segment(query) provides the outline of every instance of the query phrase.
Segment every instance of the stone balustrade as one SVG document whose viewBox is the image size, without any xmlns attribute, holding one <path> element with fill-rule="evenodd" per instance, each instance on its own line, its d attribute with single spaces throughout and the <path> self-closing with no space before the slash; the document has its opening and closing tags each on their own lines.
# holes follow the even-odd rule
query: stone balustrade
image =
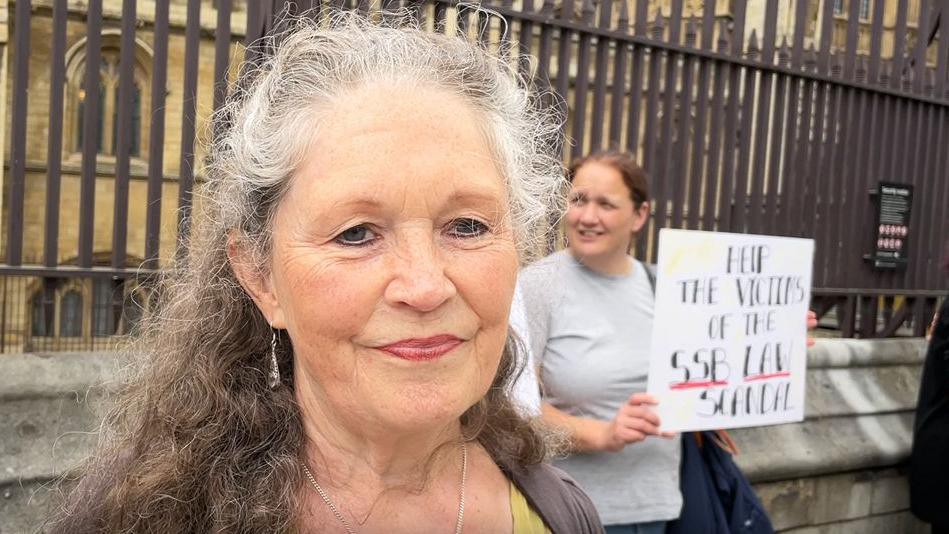
<svg viewBox="0 0 949 534">
<path fill-rule="evenodd" d="M 800 423 L 733 430 L 732 434 L 741 451 L 736 460 L 754 484 L 778 531 L 796 534 L 853 533 L 923 533 L 929 530 L 909 514 L 905 467 L 911 443 L 913 413 L 925 343 L 918 339 L 858 340 L 822 340 L 809 351 L 806 420 Z M 120 364 L 116 353 L 61 353 L 0 356 L 0 427 L 7 430 L 0 435 L 0 534 L 34 532 L 57 501 L 53 483 L 64 471 L 77 464 L 95 443 L 98 421 L 110 391 L 116 387 Z"/>
</svg>

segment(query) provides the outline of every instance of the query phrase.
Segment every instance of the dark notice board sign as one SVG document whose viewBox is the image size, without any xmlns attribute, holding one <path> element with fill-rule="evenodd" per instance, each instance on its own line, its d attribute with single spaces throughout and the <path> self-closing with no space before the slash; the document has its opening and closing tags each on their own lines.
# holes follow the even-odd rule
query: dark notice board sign
<svg viewBox="0 0 949 534">
<path fill-rule="evenodd" d="M 905 267 L 908 261 L 908 240 L 913 191 L 913 185 L 887 182 L 880 182 L 876 191 L 877 206 L 876 215 L 876 229 L 873 253 L 865 258 L 873 262 L 874 267 L 884 269 L 892 269 Z"/>
</svg>

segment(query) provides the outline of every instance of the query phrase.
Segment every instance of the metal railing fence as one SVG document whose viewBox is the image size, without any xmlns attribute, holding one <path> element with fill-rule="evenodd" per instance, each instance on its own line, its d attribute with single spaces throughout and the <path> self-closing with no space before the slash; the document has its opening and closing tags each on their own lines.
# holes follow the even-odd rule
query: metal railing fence
<svg viewBox="0 0 949 534">
<path fill-rule="evenodd" d="M 895 25 L 884 24 L 886 4 L 877 0 L 870 13 L 859 13 L 860 2 L 824 3 L 814 19 L 808 0 L 788 3 L 770 0 L 730 2 L 730 12 L 710 1 L 698 12 L 686 13 L 684 0 L 671 0 L 666 12 L 647 0 L 522 0 L 485 3 L 482 11 L 452 0 L 255 1 L 120 2 L 90 1 L 81 9 L 65 0 L 40 1 L 18 0 L 12 4 L 10 154 L 4 186 L 0 279 L 31 290 L 5 291 L 0 337 L 11 351 L 35 346 L 33 332 L 58 332 L 64 289 L 72 278 L 84 279 L 81 295 L 94 295 L 94 279 L 107 279 L 123 290 L 111 318 L 123 316 L 124 282 L 158 271 L 187 235 L 194 194 L 201 178 L 200 124 L 221 104 L 245 45 L 278 28 L 281 12 L 317 14 L 322 6 L 370 11 L 405 9 L 415 13 L 430 31 L 461 31 L 493 50 L 567 111 L 565 161 L 594 150 L 617 147 L 633 152 L 649 173 L 655 201 L 653 217 L 638 244 L 638 255 L 654 260 L 657 230 L 667 227 L 811 237 L 816 240 L 814 307 L 836 323 L 843 336 L 890 336 L 907 330 L 919 336 L 948 285 L 937 267 L 949 224 L 949 40 L 946 36 L 949 1 L 920 2 L 913 21 L 908 0 L 895 3 Z M 914 193 L 905 267 L 881 271 L 863 257 L 873 249 L 876 222 L 873 189 L 882 181 L 912 185 Z M 111 60 L 118 69 L 113 102 L 93 82 L 71 91 L 70 75 L 98 78 Z M 77 123 L 83 140 L 101 139 L 104 127 L 119 133 L 108 156 L 93 141 L 75 147 Z M 145 156 L 134 156 L 131 128 L 140 122 Z M 92 340 L 92 307 L 87 296 L 82 333 Z M 85 50 L 80 67 L 70 67 L 78 42 Z M 39 78 L 64 91 L 33 90 Z M 34 331 L 33 317 L 56 323 Z M 34 50 L 49 54 L 43 62 L 30 61 Z M 70 112 L 75 96 L 81 94 L 81 111 Z M 250 59 L 266 50 L 250 48 Z"/>
</svg>

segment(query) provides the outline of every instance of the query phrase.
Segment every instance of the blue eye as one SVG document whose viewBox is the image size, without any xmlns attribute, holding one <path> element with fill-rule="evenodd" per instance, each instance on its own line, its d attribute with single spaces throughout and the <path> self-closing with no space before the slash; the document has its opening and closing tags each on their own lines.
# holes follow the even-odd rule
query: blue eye
<svg viewBox="0 0 949 534">
<path fill-rule="evenodd" d="M 365 245 L 373 241 L 377 238 L 376 234 L 365 225 L 357 225 L 345 230 L 336 237 L 335 241 L 340 244 L 346 246 L 358 246 Z"/>
<path fill-rule="evenodd" d="M 467 218 L 455 219 L 450 223 L 448 233 L 452 236 L 462 238 L 476 237 L 485 233 L 489 230 L 486 224 L 475 219 Z"/>
</svg>

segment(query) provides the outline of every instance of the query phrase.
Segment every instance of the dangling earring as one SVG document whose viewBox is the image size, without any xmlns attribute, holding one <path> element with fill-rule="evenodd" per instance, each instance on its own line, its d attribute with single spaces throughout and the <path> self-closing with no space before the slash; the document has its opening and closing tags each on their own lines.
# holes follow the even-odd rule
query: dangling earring
<svg viewBox="0 0 949 534">
<path fill-rule="evenodd" d="M 280 384 L 280 375 L 276 353 L 277 339 L 276 329 L 273 329 L 271 324 L 272 332 L 271 350 L 270 354 L 271 358 L 268 382 L 270 389 L 274 389 Z"/>
</svg>

